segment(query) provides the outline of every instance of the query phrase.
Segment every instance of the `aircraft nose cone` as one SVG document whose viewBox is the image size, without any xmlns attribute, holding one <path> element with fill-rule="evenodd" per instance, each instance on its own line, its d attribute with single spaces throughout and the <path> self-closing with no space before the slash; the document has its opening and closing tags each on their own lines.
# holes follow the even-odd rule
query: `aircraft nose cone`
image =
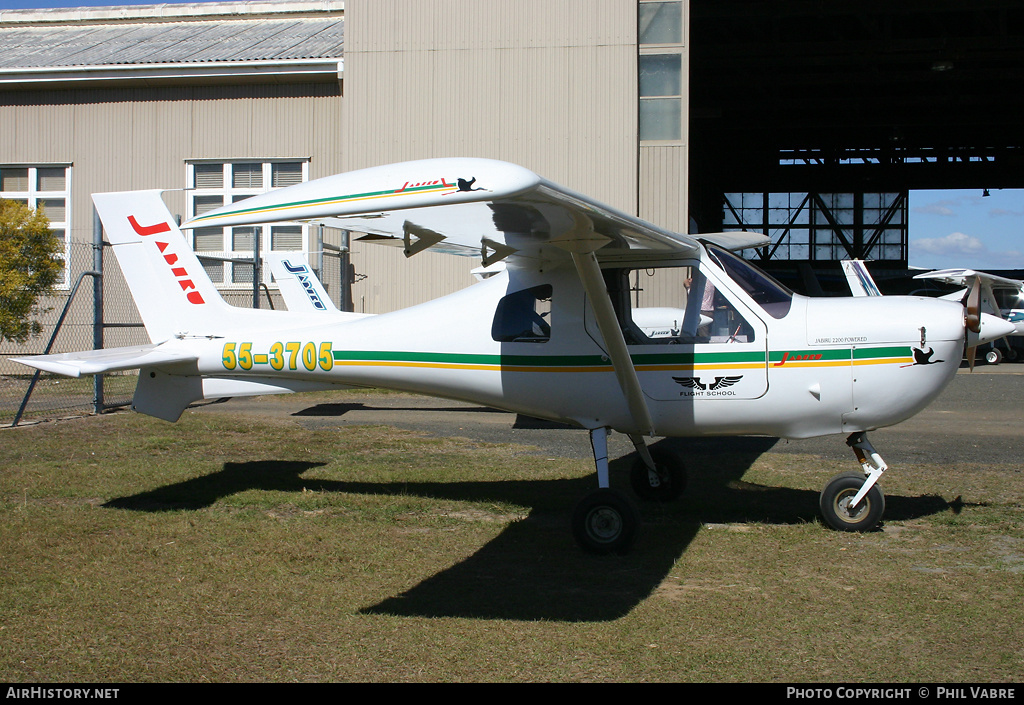
<svg viewBox="0 0 1024 705">
<path fill-rule="evenodd" d="M 999 317 L 984 313 L 980 313 L 980 331 L 976 334 L 968 332 L 970 343 L 974 345 L 982 344 L 993 341 L 1015 332 L 1016 328 L 1014 324 Z"/>
</svg>

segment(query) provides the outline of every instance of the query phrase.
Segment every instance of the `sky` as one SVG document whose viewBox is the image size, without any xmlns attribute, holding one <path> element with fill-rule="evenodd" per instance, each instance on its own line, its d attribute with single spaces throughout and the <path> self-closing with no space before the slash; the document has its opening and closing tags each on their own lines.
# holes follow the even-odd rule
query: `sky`
<svg viewBox="0 0 1024 705">
<path fill-rule="evenodd" d="M 982 270 L 1024 269 L 1024 190 L 1008 189 L 990 189 L 985 197 L 981 189 L 968 190 L 945 190 L 911 191 L 909 207 L 909 265 L 928 268 L 963 267 Z"/>
<path fill-rule="evenodd" d="M 983 270 L 1024 269 L 1024 190 L 989 190 L 989 196 L 983 197 L 981 189 L 959 191 L 943 190 L 911 191 L 909 207 L 909 264 L 914 267 L 931 268 L 965 267 Z M 9 9 L 154 4 L 164 3 L 179 4 L 198 0 L 63 0 L 0 0 L 0 10 Z"/>
</svg>

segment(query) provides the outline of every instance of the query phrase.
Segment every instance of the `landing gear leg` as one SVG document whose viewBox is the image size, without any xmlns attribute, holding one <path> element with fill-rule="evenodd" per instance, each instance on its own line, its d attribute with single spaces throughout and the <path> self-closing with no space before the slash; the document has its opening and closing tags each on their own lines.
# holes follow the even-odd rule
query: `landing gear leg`
<svg viewBox="0 0 1024 705">
<path fill-rule="evenodd" d="M 632 487 L 636 495 L 643 500 L 665 502 L 677 499 L 686 487 L 687 477 L 683 463 L 678 456 L 670 451 L 659 449 L 649 450 L 642 435 L 631 434 L 630 437 L 639 456 L 631 469 L 630 478 Z"/>
<path fill-rule="evenodd" d="M 821 493 L 819 505 L 824 519 L 832 528 L 843 531 L 864 532 L 874 529 L 879 523 L 884 512 L 884 496 L 876 483 L 888 467 L 868 440 L 864 432 L 853 433 L 847 440 L 862 466 L 864 474 L 849 472 L 842 473 L 832 478 Z"/>
<path fill-rule="evenodd" d="M 635 509 L 625 496 L 610 488 L 607 452 L 607 439 L 608 429 L 604 427 L 590 430 L 599 488 L 586 495 L 578 504 L 572 516 L 572 530 L 574 538 L 584 550 L 594 554 L 623 553 L 628 551 L 635 537 L 639 522 L 639 518 Z"/>
</svg>

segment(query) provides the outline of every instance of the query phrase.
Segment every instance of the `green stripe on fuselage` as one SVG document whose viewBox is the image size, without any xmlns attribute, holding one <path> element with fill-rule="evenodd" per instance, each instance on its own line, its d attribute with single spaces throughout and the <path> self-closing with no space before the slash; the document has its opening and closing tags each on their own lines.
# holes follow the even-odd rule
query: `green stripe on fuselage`
<svg viewBox="0 0 1024 705">
<path fill-rule="evenodd" d="M 200 222 L 206 219 L 210 219 L 262 213 L 277 210 L 345 202 L 391 195 L 396 196 L 435 190 L 448 190 L 457 188 L 456 184 L 434 184 L 423 186 L 406 188 L 399 191 L 392 189 L 382 191 L 327 197 L 252 208 L 242 208 L 228 212 L 219 213 L 213 216 L 197 216 L 192 222 Z"/>
<path fill-rule="evenodd" d="M 860 347 L 853 350 L 853 359 L 857 360 L 864 359 L 874 359 L 891 357 L 900 358 L 905 358 L 912 355 L 912 349 L 908 346 L 887 346 L 889 347 L 871 348 Z"/>
<path fill-rule="evenodd" d="M 606 366 L 610 364 L 609 358 L 602 355 L 525 355 L 449 353 L 390 351 L 346 351 L 334 350 L 333 355 L 336 362 L 396 362 L 465 365 L 527 366 L 556 368 L 561 367 Z M 765 363 L 765 355 L 762 351 L 747 352 L 695 353 L 691 352 L 646 354 L 638 353 L 631 356 L 634 366 L 654 365 L 675 365 L 712 364 Z"/>
</svg>

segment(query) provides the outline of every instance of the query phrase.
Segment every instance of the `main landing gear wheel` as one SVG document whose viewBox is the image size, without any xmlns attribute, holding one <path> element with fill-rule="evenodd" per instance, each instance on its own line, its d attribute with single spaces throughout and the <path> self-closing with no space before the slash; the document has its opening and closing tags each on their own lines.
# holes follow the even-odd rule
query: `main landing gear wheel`
<svg viewBox="0 0 1024 705">
<path fill-rule="evenodd" d="M 627 498 L 614 490 L 603 488 L 594 491 L 584 497 L 577 506 L 572 516 L 572 531 L 575 539 L 584 550 L 594 554 L 625 553 L 633 542 L 639 522 L 637 512 Z"/>
<path fill-rule="evenodd" d="M 884 496 L 876 483 L 853 509 L 850 504 L 865 482 L 865 477 L 862 473 L 846 472 L 833 477 L 826 485 L 820 496 L 820 509 L 825 522 L 835 530 L 853 532 L 866 532 L 875 528 L 881 519 L 885 506 Z"/>
<path fill-rule="evenodd" d="M 650 452 L 657 470 L 651 470 L 641 457 L 635 461 L 630 472 L 631 485 L 636 495 L 642 500 L 665 502 L 677 499 L 686 488 L 687 476 L 683 462 L 673 452 L 651 448 Z"/>
</svg>

